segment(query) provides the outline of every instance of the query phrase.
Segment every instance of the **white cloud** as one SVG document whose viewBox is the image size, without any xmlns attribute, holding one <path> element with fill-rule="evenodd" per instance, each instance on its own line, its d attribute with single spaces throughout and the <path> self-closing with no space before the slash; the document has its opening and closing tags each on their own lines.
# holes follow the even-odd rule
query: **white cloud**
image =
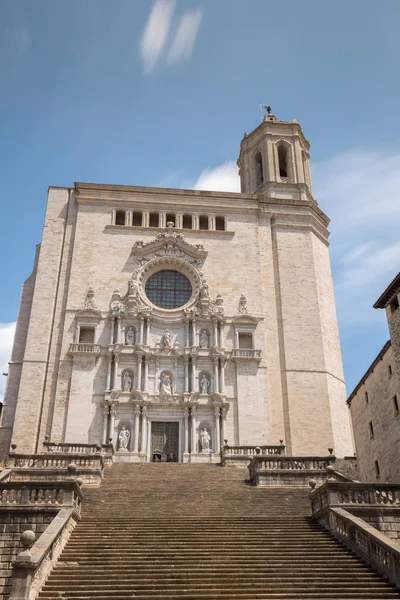
<svg viewBox="0 0 400 600">
<path fill-rule="evenodd" d="M 156 0 L 152 8 L 140 42 L 140 50 L 145 72 L 150 72 L 154 67 L 167 41 L 171 25 L 172 18 L 175 7 L 175 0 Z"/>
<path fill-rule="evenodd" d="M 240 181 L 238 173 L 238 167 L 234 161 L 230 161 L 211 169 L 207 169 L 202 172 L 194 185 L 194 189 L 200 190 L 217 191 L 240 192 Z"/>
<path fill-rule="evenodd" d="M 314 195 L 320 206 L 331 219 L 331 253 L 339 322 L 346 327 L 346 332 L 363 327 L 373 326 L 383 318 L 380 312 L 373 310 L 372 305 L 399 270 L 400 245 L 399 234 L 400 204 L 399 200 L 400 180 L 400 154 L 383 152 L 356 151 L 343 154 L 313 166 Z"/>
<path fill-rule="evenodd" d="M 183 16 L 178 26 L 174 40 L 170 48 L 167 58 L 167 62 L 170 63 L 177 62 L 183 60 L 189 60 L 191 56 L 196 38 L 203 14 L 203 9 L 196 9 L 198 10 L 187 11 Z"/>
<path fill-rule="evenodd" d="M 0 323 L 0 401 L 3 401 L 6 379 L 1 373 L 8 373 L 8 362 L 10 358 L 14 336 L 16 323 Z"/>
</svg>

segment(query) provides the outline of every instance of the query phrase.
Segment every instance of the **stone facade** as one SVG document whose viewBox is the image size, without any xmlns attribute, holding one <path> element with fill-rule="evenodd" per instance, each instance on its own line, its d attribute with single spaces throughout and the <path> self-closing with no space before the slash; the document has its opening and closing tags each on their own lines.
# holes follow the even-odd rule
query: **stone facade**
<svg viewBox="0 0 400 600">
<path fill-rule="evenodd" d="M 391 482 L 400 482 L 400 467 L 398 459 L 400 452 L 400 377 L 400 310 L 399 306 L 400 294 L 400 273 L 388 287 L 375 304 L 374 308 L 385 308 L 389 326 L 390 338 L 369 368 L 348 399 L 351 411 L 355 443 L 358 457 L 360 476 L 362 480 L 371 481 L 377 480 Z"/>
<path fill-rule="evenodd" d="M 278 121 L 270 114 L 255 130 L 243 138 L 238 162 L 242 185 L 241 194 L 77 183 L 72 189 L 50 187 L 42 240 L 32 276 L 24 286 L 2 420 L 1 453 L 7 454 L 11 440 L 21 453 L 41 452 L 45 436 L 53 442 L 105 443 L 112 437 L 117 461 L 157 459 L 158 444 L 170 443 L 170 459 L 190 462 L 217 460 L 222 439 L 232 444 L 279 444 L 283 439 L 289 455 L 325 455 L 330 446 L 337 456 L 352 455 L 353 449 L 344 383 L 328 249 L 328 219 L 312 196 L 308 160 L 309 145 L 298 123 Z M 191 292 L 183 305 L 167 309 L 148 300 L 147 282 L 160 271 L 175 271 L 189 282 Z"/>
</svg>

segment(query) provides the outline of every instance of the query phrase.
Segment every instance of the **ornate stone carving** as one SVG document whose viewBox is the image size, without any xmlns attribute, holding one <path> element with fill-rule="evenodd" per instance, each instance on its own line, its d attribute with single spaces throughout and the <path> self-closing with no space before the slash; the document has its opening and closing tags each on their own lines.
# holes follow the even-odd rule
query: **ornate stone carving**
<svg viewBox="0 0 400 600">
<path fill-rule="evenodd" d="M 209 343 L 210 335 L 208 330 L 203 328 L 200 334 L 199 342 L 200 348 L 207 348 L 209 347 Z"/>
<path fill-rule="evenodd" d="M 135 330 L 133 326 L 128 326 L 128 327 L 125 333 L 125 343 L 127 346 L 131 346 L 135 345 Z"/>
<path fill-rule="evenodd" d="M 98 308 L 94 300 L 94 292 L 93 288 L 90 287 L 87 293 L 84 303 L 84 308 L 87 309 L 92 309 L 97 310 Z"/>
<path fill-rule="evenodd" d="M 204 373 L 201 378 L 199 383 L 200 387 L 200 390 L 201 394 L 208 394 L 208 390 L 210 386 L 210 382 L 208 378 Z"/>
<path fill-rule="evenodd" d="M 239 302 L 238 314 L 240 315 L 244 315 L 248 314 L 247 304 L 247 300 L 245 295 L 243 294 L 241 294 Z"/>
<path fill-rule="evenodd" d="M 160 395 L 172 395 L 172 378 L 170 374 L 166 372 L 162 372 L 160 376 Z"/>
<path fill-rule="evenodd" d="M 124 427 L 126 426 L 122 426 L 118 437 L 119 445 L 119 450 L 122 451 L 127 451 L 130 437 L 130 432 Z"/>
<path fill-rule="evenodd" d="M 129 371 L 125 371 L 122 378 L 122 390 L 125 392 L 129 392 L 132 390 L 133 378 L 130 372 Z"/>
<path fill-rule="evenodd" d="M 200 433 L 201 454 L 202 453 L 208 453 L 212 451 L 211 446 L 211 437 L 206 428 L 203 428 Z"/>
<path fill-rule="evenodd" d="M 163 349 L 171 349 L 172 345 L 172 334 L 170 330 L 166 329 L 165 333 L 163 335 L 160 340 L 160 347 Z"/>
</svg>

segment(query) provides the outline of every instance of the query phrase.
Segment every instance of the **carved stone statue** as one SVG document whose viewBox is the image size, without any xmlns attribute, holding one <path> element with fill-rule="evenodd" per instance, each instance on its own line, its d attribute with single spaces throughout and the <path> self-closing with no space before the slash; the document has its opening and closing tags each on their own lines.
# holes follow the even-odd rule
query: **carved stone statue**
<svg viewBox="0 0 400 600">
<path fill-rule="evenodd" d="M 201 332 L 199 341 L 201 349 L 202 348 L 208 348 L 209 346 L 209 335 L 207 330 L 205 329 L 204 328 Z"/>
<path fill-rule="evenodd" d="M 206 394 L 208 393 L 208 389 L 210 385 L 210 383 L 206 375 L 204 373 L 200 381 L 200 390 L 202 394 Z"/>
<path fill-rule="evenodd" d="M 167 348 L 167 349 L 171 348 L 172 340 L 172 334 L 170 330 L 168 329 L 167 329 L 162 337 L 160 341 L 161 348 Z"/>
<path fill-rule="evenodd" d="M 132 326 L 129 326 L 126 332 L 126 345 L 131 346 L 133 346 L 135 343 L 135 332 Z"/>
<path fill-rule="evenodd" d="M 205 280 L 201 287 L 200 291 L 200 295 L 201 299 L 209 299 L 209 292 L 208 285 L 206 281 Z"/>
<path fill-rule="evenodd" d="M 133 381 L 131 376 L 129 372 L 127 371 L 123 374 L 122 388 L 124 392 L 130 392 L 132 388 L 132 385 Z"/>
<path fill-rule="evenodd" d="M 162 373 L 160 379 L 160 393 L 163 394 L 167 394 L 172 395 L 172 385 L 171 376 L 167 373 Z"/>
<path fill-rule="evenodd" d="M 248 314 L 247 304 L 247 300 L 245 295 L 243 294 L 241 294 L 239 302 L 239 307 L 238 311 L 240 315 Z"/>
<path fill-rule="evenodd" d="M 120 431 L 118 439 L 119 441 L 119 450 L 126 451 L 127 451 L 130 437 L 130 432 L 123 425 Z"/>
<path fill-rule="evenodd" d="M 204 428 L 200 433 L 200 441 L 202 450 L 201 451 L 202 453 L 209 452 L 211 451 L 210 442 L 211 442 L 211 438 L 206 428 Z"/>
</svg>

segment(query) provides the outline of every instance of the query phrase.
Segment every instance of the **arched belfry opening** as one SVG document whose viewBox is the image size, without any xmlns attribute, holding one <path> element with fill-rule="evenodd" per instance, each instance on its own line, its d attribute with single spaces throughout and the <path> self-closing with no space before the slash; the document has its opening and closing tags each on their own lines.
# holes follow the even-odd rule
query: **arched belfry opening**
<svg viewBox="0 0 400 600">
<path fill-rule="evenodd" d="M 279 175 L 280 179 L 285 181 L 289 179 L 288 168 L 288 148 L 286 144 L 278 144 L 278 157 L 279 171 Z"/>
<path fill-rule="evenodd" d="M 255 180 L 256 188 L 260 187 L 264 182 L 263 164 L 263 160 L 261 152 L 260 151 L 255 154 L 254 161 Z"/>
</svg>

